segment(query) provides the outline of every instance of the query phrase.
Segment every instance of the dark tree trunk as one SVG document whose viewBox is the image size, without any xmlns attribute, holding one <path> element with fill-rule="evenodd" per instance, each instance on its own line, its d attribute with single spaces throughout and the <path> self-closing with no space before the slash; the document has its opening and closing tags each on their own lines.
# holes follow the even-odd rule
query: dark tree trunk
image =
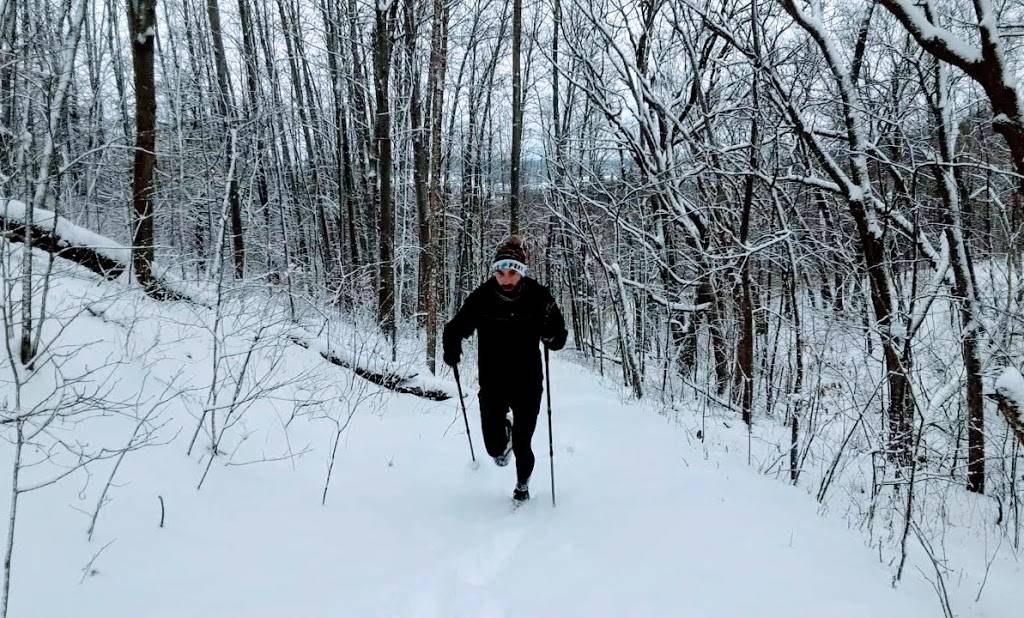
<svg viewBox="0 0 1024 618">
<path fill-rule="evenodd" d="M 322 1 L 320 6 L 325 25 L 325 40 L 327 52 L 333 108 L 334 140 L 333 148 L 335 159 L 333 169 L 337 202 L 336 233 L 338 248 L 338 267 L 343 270 L 347 256 L 346 247 L 351 247 L 350 241 L 345 241 L 349 230 L 347 220 L 350 214 L 350 186 L 347 138 L 345 116 L 346 103 L 344 93 L 344 82 L 339 61 L 343 55 L 340 32 L 340 20 L 337 14 L 337 7 L 334 2 Z"/>
<path fill-rule="evenodd" d="M 321 259 L 326 273 L 331 273 L 335 265 L 330 237 L 320 184 L 320 153 L 312 134 L 312 108 L 316 108 L 316 102 L 310 92 L 308 75 L 303 69 L 304 54 L 298 17 L 293 12 L 289 15 L 283 0 L 278 0 L 279 15 L 283 25 L 293 95 L 295 99 L 306 155 L 306 160 L 311 172 L 311 191 L 306 190 L 305 182 L 303 188 L 313 208 L 315 228 L 321 239 L 316 245 L 320 248 Z"/>
<path fill-rule="evenodd" d="M 509 230 L 511 234 L 518 234 L 520 230 L 520 207 L 521 193 L 520 184 L 521 180 L 520 167 L 522 140 L 523 99 L 522 88 L 521 53 L 522 23 L 522 0 L 513 0 L 512 31 L 512 136 L 510 170 L 510 199 L 509 203 L 510 223 Z"/>
<path fill-rule="evenodd" d="M 754 348 L 755 341 L 754 330 L 753 302 L 751 294 L 751 255 L 747 254 L 743 256 L 740 268 L 741 286 L 740 304 L 741 324 L 741 334 L 737 352 L 736 382 L 738 387 L 743 421 L 749 426 L 752 421 L 753 391 L 754 381 L 753 377 L 755 353 Z M 758 77 L 755 72 L 752 82 L 752 94 L 749 165 L 753 173 L 746 175 L 739 238 L 741 252 L 746 253 L 749 237 L 751 213 L 753 205 L 754 182 L 758 167 L 759 129 L 758 122 L 759 99 L 758 94 Z M 759 45 L 759 24 L 757 8 L 757 0 L 751 0 L 751 29 L 753 34 L 754 52 L 759 63 L 760 54 Z"/>
<path fill-rule="evenodd" d="M 394 264 L 394 225 L 392 199 L 392 163 L 391 120 L 389 85 L 391 54 L 391 36 L 397 0 L 391 0 L 390 4 L 378 3 L 375 10 L 374 49 L 373 47 L 376 107 L 374 137 L 376 145 L 376 168 L 378 203 L 379 267 L 378 296 L 378 322 L 385 331 L 393 332 L 395 325 Z"/>
<path fill-rule="evenodd" d="M 285 225 L 286 212 L 296 193 L 296 183 L 292 152 L 286 134 L 282 114 L 273 114 L 268 123 L 272 152 L 277 163 L 277 178 L 279 201 L 277 222 L 281 232 L 281 246 L 283 253 L 285 269 L 291 269 L 292 255 L 288 230 Z M 280 77 L 275 63 L 268 23 L 269 19 L 262 10 L 256 10 L 251 14 L 258 34 L 257 38 L 261 43 L 264 66 L 266 72 L 271 108 L 276 109 L 283 109 Z M 297 230 L 299 242 L 297 259 L 301 262 L 306 261 L 302 247 L 301 232 Z M 255 4 L 256 9 L 266 9 L 266 5 Z"/>
<path fill-rule="evenodd" d="M 148 292 L 153 289 L 154 281 L 152 269 L 155 256 L 153 210 L 152 198 L 154 191 L 153 180 L 156 163 L 156 141 L 155 136 L 156 114 L 156 96 L 154 76 L 154 59 L 156 19 L 155 0 L 131 0 L 127 3 L 132 49 L 136 103 L 136 145 L 134 153 L 133 198 L 134 225 L 133 244 L 133 265 L 139 282 Z"/>
<path fill-rule="evenodd" d="M 956 154 L 952 146 L 952 134 L 955 130 L 948 115 L 947 80 L 944 68 L 937 59 L 934 63 L 935 92 L 928 97 L 937 128 L 937 136 L 940 164 L 935 166 L 938 189 L 945 207 L 944 219 L 946 241 L 949 248 L 949 258 L 954 278 L 952 293 L 959 306 L 961 322 L 961 346 L 966 378 L 968 453 L 967 489 L 976 493 L 984 493 L 985 481 L 984 408 L 983 394 L 982 365 L 979 356 L 979 325 L 975 322 L 980 316 L 980 306 L 966 230 L 968 222 L 961 198 L 966 196 L 961 180 L 952 167 Z M 922 79 L 922 86 L 927 92 L 928 84 Z M 928 17 L 932 18 L 930 10 L 926 10 Z"/>
</svg>

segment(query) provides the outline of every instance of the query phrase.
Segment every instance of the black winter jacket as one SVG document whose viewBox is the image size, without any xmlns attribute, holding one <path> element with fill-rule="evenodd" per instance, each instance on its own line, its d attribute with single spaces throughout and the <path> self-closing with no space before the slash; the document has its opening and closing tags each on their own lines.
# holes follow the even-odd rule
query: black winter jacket
<svg viewBox="0 0 1024 618">
<path fill-rule="evenodd" d="M 457 359 L 461 356 L 461 341 L 477 331 L 479 379 L 481 390 L 515 391 L 528 386 L 540 388 L 543 379 L 539 343 L 543 340 L 550 350 L 559 350 L 564 347 L 567 336 L 564 320 L 548 288 L 529 277 L 524 277 L 514 293 L 506 294 L 493 276 L 471 292 L 456 315 L 444 328 L 443 343 L 446 359 Z"/>
</svg>

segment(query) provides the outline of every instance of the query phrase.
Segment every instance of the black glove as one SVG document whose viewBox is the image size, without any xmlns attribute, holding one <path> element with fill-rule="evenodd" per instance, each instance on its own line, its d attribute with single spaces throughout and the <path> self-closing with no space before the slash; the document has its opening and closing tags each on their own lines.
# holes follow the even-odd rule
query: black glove
<svg viewBox="0 0 1024 618">
<path fill-rule="evenodd" d="M 553 299 L 549 299 L 541 327 L 541 340 L 548 349 L 552 351 L 556 351 L 560 350 L 565 346 L 568 334 L 564 323 L 564 319 L 555 302 Z"/>
<path fill-rule="evenodd" d="M 549 349 L 553 351 L 561 350 L 565 346 L 566 340 L 566 336 L 557 334 L 555 335 L 547 336 L 541 338 L 542 343 Z"/>
<path fill-rule="evenodd" d="M 443 351 L 443 361 L 447 366 L 455 367 L 460 362 L 461 356 L 461 346 L 448 348 Z"/>
</svg>

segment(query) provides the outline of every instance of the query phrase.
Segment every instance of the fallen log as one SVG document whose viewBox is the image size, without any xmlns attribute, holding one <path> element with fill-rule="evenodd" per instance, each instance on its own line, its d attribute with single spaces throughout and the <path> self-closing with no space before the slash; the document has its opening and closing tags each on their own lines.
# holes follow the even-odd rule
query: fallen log
<svg viewBox="0 0 1024 618">
<path fill-rule="evenodd" d="M 34 247 L 79 264 L 109 280 L 117 279 L 126 270 L 126 264 L 105 255 L 96 247 L 75 245 L 55 234 L 52 225 L 52 214 L 48 212 L 51 225 L 48 229 L 37 223 L 31 226 L 32 243 Z M 0 231 L 9 241 L 25 243 L 27 227 L 22 216 L 6 216 L 5 209 L 0 205 Z"/>
<path fill-rule="evenodd" d="M 74 262 L 109 280 L 115 280 L 129 269 L 132 257 L 130 248 L 120 246 L 111 239 L 101 236 L 47 210 L 35 208 L 31 228 L 33 247 Z M 444 401 L 452 398 L 448 392 L 410 383 L 417 375 L 405 375 L 392 371 L 386 373 L 358 366 L 326 350 L 320 349 L 319 353 L 328 362 L 349 369 L 364 379 L 394 391 L 417 396 L 436 401 Z M 0 234 L 11 242 L 26 243 L 26 205 L 17 201 L 0 198 Z M 197 302 L 189 297 L 173 289 L 157 277 L 146 291 L 148 295 L 158 300 Z M 293 336 L 290 340 L 306 349 L 311 348 L 308 342 Z M 102 319 L 101 314 L 90 310 L 93 315 Z"/>
<path fill-rule="evenodd" d="M 441 390 L 414 385 L 409 383 L 417 375 L 404 375 L 394 372 L 384 373 L 359 366 L 340 357 L 325 349 L 315 349 L 324 359 L 333 364 L 351 370 L 359 376 L 383 387 L 400 393 L 409 394 L 435 401 L 445 401 L 451 398 L 450 394 Z M 290 341 L 306 349 L 311 349 L 310 343 L 296 336 L 289 336 Z"/>
<path fill-rule="evenodd" d="M 32 226 L 27 226 L 25 205 L 17 201 L 0 198 L 0 234 L 10 242 L 27 243 L 27 232 L 31 230 L 32 246 L 61 258 L 72 261 L 109 280 L 115 280 L 130 268 L 131 252 L 130 248 L 119 246 L 114 241 L 76 225 L 64 217 L 55 217 L 52 211 L 34 208 Z M 156 276 L 153 284 L 146 289 L 147 294 L 159 300 L 172 301 L 191 301 L 187 296 L 174 290 Z"/>
</svg>

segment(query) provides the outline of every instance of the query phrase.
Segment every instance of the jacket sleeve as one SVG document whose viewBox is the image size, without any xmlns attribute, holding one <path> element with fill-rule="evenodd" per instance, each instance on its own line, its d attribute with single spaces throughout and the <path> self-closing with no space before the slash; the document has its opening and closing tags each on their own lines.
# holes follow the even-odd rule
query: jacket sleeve
<svg viewBox="0 0 1024 618">
<path fill-rule="evenodd" d="M 454 317 L 444 327 L 442 339 L 442 346 L 445 351 L 453 350 L 461 352 L 461 342 L 472 335 L 477 326 L 478 318 L 478 295 L 475 290 L 466 299 Z"/>
<path fill-rule="evenodd" d="M 541 338 L 544 343 L 550 350 L 555 351 L 562 349 L 565 345 L 568 336 L 563 316 L 558 307 L 552 295 L 548 291 L 545 295 L 545 303 L 546 303 L 541 331 Z"/>
</svg>

